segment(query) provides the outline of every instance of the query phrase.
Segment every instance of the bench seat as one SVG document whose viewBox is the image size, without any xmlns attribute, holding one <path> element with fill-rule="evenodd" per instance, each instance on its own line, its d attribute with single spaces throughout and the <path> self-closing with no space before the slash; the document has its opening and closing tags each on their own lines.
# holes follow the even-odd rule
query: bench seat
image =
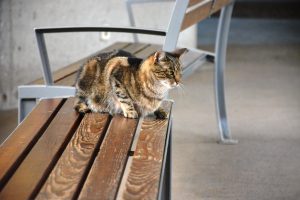
<svg viewBox="0 0 300 200">
<path fill-rule="evenodd" d="M 164 101 L 163 106 L 170 116 L 167 120 L 156 119 L 152 116 L 138 119 L 131 119 L 125 118 L 120 115 L 113 116 L 97 113 L 78 114 L 73 108 L 74 98 L 60 99 L 42 99 L 33 110 L 22 122 L 4 143 L 0 146 L 0 199 L 91 199 L 151 199 L 170 198 L 170 142 L 172 101 Z"/>
</svg>

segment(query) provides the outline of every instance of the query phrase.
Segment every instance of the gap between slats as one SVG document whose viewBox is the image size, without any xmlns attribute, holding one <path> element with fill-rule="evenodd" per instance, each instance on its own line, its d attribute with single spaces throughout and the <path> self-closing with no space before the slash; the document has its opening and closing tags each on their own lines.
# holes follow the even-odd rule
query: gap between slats
<svg viewBox="0 0 300 200">
<path fill-rule="evenodd" d="M 11 166 L 10 166 L 0 183 L 0 191 L 2 191 L 2 190 L 5 185 L 9 180 L 13 174 L 18 168 L 22 162 L 30 152 L 33 147 L 39 139 L 40 138 L 51 123 L 52 121 L 63 105 L 65 101 L 63 98 L 61 101 L 51 114 L 48 119 L 30 142 L 25 148 L 23 151 Z M 25 119 L 20 126 L 22 126 L 22 124 L 26 123 L 28 119 Z M 10 139 L 9 137 L 8 140 Z"/>
<path fill-rule="evenodd" d="M 148 116 L 146 120 L 147 121 L 141 121 L 140 123 L 141 128 L 137 129 L 138 133 L 135 133 L 135 138 L 136 142 L 133 141 L 131 148 L 130 154 L 127 160 L 126 166 L 123 172 L 123 175 L 119 185 L 118 190 L 116 195 L 116 199 L 120 200 L 123 199 L 124 192 L 126 191 L 126 184 L 131 171 L 133 160 L 137 158 L 134 158 L 136 149 L 136 146 L 140 137 L 142 126 L 148 126 L 147 123 L 151 122 L 152 118 L 150 118 L 150 122 Z M 170 101 L 169 104 L 169 118 L 167 122 L 166 137 L 164 142 L 164 146 L 160 173 L 159 182 L 157 189 L 158 191 L 158 195 L 161 191 L 161 189 L 165 172 L 164 172 L 166 161 L 167 152 L 167 148 L 169 143 L 169 133 L 171 128 L 172 114 L 172 101 Z M 153 120 L 155 120 L 154 117 Z M 145 137 L 145 136 L 146 135 L 142 136 Z M 135 145 L 133 144 L 136 143 Z"/>
<path fill-rule="evenodd" d="M 78 199 L 79 196 L 85 182 L 91 169 L 96 158 L 100 150 L 101 145 L 105 137 L 109 126 L 111 122 L 112 116 L 109 116 L 109 118 L 103 130 L 104 134 L 103 135 L 99 140 L 97 144 L 91 157 L 90 162 L 89 162 L 86 170 L 85 171 L 79 184 L 76 192 L 73 197 L 73 199 Z"/>
<path fill-rule="evenodd" d="M 69 133 L 58 151 L 53 157 L 51 162 L 47 168 L 46 169 L 41 179 L 38 183 L 37 185 L 30 196 L 29 199 L 34 199 L 34 198 L 38 193 L 47 179 L 49 175 L 55 166 L 59 159 L 63 153 L 67 146 L 80 124 L 83 118 L 83 115 L 79 115 L 78 119 L 75 121 L 69 132 Z M 66 103 L 67 99 L 66 98 L 64 103 Z M 74 109 L 72 108 L 71 108 L 69 109 Z"/>
<path fill-rule="evenodd" d="M 36 143 L 23 161 L 2 190 L 0 194 L 0 199 L 3 198 L 31 199 L 35 196 L 53 168 L 64 150 L 79 124 L 82 118 L 79 114 L 75 114 L 67 119 L 68 123 L 61 126 L 62 120 L 69 114 L 76 111 L 71 111 L 68 109 L 72 109 L 73 101 L 69 99 L 63 105 L 59 111 L 49 125 L 45 131 L 43 135 Z M 23 186 L 16 191 L 13 189 L 20 184 Z M 62 141 L 57 139 L 57 137 L 61 137 Z M 28 176 L 28 173 L 32 175 L 33 176 Z M 48 147 L 52 149 L 44 149 Z"/>
</svg>

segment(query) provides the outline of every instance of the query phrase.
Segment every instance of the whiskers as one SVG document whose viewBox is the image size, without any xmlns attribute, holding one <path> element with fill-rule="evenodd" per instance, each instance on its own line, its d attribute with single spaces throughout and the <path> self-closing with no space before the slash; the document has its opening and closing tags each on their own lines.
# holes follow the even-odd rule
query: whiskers
<svg viewBox="0 0 300 200">
<path fill-rule="evenodd" d="M 175 88 L 176 92 L 176 94 L 175 95 L 180 97 L 184 97 L 185 95 L 185 89 L 183 84 L 182 83 L 178 83 L 177 87 Z"/>
</svg>

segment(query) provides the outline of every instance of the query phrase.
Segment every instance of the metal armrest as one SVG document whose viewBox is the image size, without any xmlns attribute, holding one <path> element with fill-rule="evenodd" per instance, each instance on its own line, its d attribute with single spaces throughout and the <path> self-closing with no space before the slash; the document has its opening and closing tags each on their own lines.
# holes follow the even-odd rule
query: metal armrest
<svg viewBox="0 0 300 200">
<path fill-rule="evenodd" d="M 46 85 L 53 85 L 53 80 L 50 65 L 45 41 L 44 36 L 44 34 L 49 33 L 58 33 L 79 32 L 114 32 L 133 33 L 146 34 L 151 35 L 166 36 L 166 31 L 135 28 L 127 27 L 46 27 L 44 28 L 35 28 L 35 33 L 42 63 L 42 67 L 43 75 Z"/>
</svg>

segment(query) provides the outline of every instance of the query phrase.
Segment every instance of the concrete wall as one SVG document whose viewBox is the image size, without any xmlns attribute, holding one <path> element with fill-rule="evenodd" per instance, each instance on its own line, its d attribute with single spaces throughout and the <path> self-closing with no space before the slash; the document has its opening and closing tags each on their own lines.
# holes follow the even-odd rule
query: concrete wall
<svg viewBox="0 0 300 200">
<path fill-rule="evenodd" d="M 88 0 L 84 1 L 76 0 L 53 1 L 43 0 L 0 0 L 0 67 L 1 71 L 0 76 L 0 109 L 5 109 L 17 107 L 17 86 L 27 83 L 42 76 L 40 66 L 41 64 L 35 39 L 33 29 L 35 27 L 60 26 L 129 26 L 129 22 L 124 1 L 118 0 L 104 1 L 106 0 Z M 109 40 L 102 40 L 100 33 L 70 33 L 66 34 L 55 34 L 45 36 L 51 66 L 54 70 L 73 62 L 98 50 L 116 41 L 132 41 L 132 35 L 128 34 L 111 34 Z M 157 29 L 165 29 L 173 7 L 173 3 L 158 3 L 133 5 L 137 20 L 137 26 Z M 192 27 L 181 35 L 180 41 L 179 45 L 190 46 L 196 46 L 196 28 Z M 149 41 L 159 43 L 163 41 L 161 38 L 146 37 L 142 36 L 142 41 Z"/>
</svg>

